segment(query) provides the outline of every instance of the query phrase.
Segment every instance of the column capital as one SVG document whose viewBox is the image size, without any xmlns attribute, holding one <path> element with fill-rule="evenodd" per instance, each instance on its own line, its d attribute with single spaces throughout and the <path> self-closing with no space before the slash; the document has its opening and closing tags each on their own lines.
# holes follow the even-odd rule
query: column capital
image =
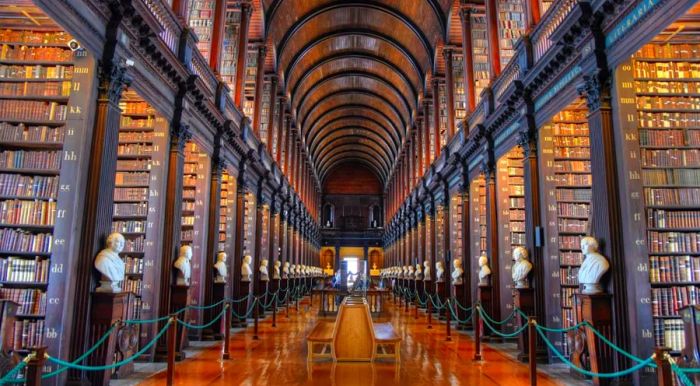
<svg viewBox="0 0 700 386">
<path fill-rule="evenodd" d="M 579 95 L 586 98 L 587 105 L 589 112 L 597 111 L 602 107 L 610 107 L 610 79 L 606 75 L 604 78 L 600 72 L 599 73 L 590 75 L 584 75 L 583 80 L 576 88 Z"/>
<path fill-rule="evenodd" d="M 131 84 L 132 78 L 128 72 L 128 68 L 132 66 L 125 61 L 117 60 L 116 59 L 98 67 L 99 87 L 99 92 L 100 98 L 105 98 L 109 101 L 116 104 L 120 100 L 122 92 L 127 86 Z"/>
</svg>

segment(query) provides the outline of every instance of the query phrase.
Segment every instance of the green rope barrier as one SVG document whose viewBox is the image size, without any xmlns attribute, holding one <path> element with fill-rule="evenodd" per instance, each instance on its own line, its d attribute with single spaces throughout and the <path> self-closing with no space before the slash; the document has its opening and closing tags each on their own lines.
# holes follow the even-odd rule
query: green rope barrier
<svg viewBox="0 0 700 386">
<path fill-rule="evenodd" d="M 515 316 L 516 310 L 517 308 L 512 311 L 506 318 L 501 321 L 496 321 L 491 317 L 484 311 L 479 306 L 479 311 L 482 317 L 487 320 L 491 323 L 495 325 L 503 325 L 507 323 Z"/>
<path fill-rule="evenodd" d="M 457 313 L 453 308 L 451 304 L 452 303 L 448 301 L 448 306 L 452 315 L 453 319 L 459 323 L 465 324 L 467 323 L 472 319 L 473 313 L 469 313 L 469 315 L 466 319 L 462 320 L 458 317 Z"/>
<path fill-rule="evenodd" d="M 415 293 L 415 298 L 420 307 L 425 307 L 427 304 L 427 299 L 424 301 L 421 300 L 420 295 L 417 290 Z"/>
<path fill-rule="evenodd" d="M 255 304 L 257 303 L 257 299 L 255 298 L 254 297 L 253 301 L 248 310 L 244 315 L 239 315 L 232 307 L 231 311 L 233 316 L 238 319 L 246 319 L 250 316 L 251 316 L 255 308 Z"/>
<path fill-rule="evenodd" d="M 212 309 L 228 301 L 226 300 L 228 299 L 224 299 L 220 301 L 210 305 L 202 306 L 194 305 L 190 305 L 186 306 L 187 309 L 191 309 L 202 310 Z"/>
<path fill-rule="evenodd" d="M 132 324 L 147 324 L 165 321 L 169 319 L 171 317 L 169 316 L 164 316 L 162 317 L 153 319 L 141 320 L 136 319 L 126 320 L 122 322 L 127 325 Z"/>
<path fill-rule="evenodd" d="M 617 352 L 627 357 L 628 358 L 637 362 L 642 362 L 645 360 L 627 352 L 613 343 L 601 333 L 597 330 L 587 321 L 583 321 L 586 325 L 599 339 L 612 348 Z M 652 362 L 651 367 L 656 369 L 656 364 Z"/>
<path fill-rule="evenodd" d="M 671 361 L 671 368 L 683 385 L 688 386 L 694 386 L 695 384 L 685 373 L 700 373 L 700 368 L 682 368 L 677 365 L 675 361 Z"/>
<path fill-rule="evenodd" d="M 267 304 L 266 304 L 263 302 L 261 302 L 261 305 L 264 310 L 266 310 L 270 308 L 275 301 L 277 297 L 277 293 L 276 292 L 272 295 L 273 297 L 269 303 Z M 258 302 L 260 302 L 260 299 L 257 299 Z M 261 298 L 265 296 L 266 295 L 262 295 Z"/>
<path fill-rule="evenodd" d="M 517 307 L 515 307 L 514 310 L 516 313 L 526 320 L 530 317 L 522 311 L 522 310 Z"/>
<path fill-rule="evenodd" d="M 150 349 L 165 333 L 172 325 L 173 321 L 171 318 L 166 324 L 158 333 L 155 337 L 140 350 L 130 357 L 110 365 L 96 366 L 89 366 L 81 365 L 66 361 L 47 355 L 48 360 L 59 365 L 79 370 L 88 371 L 102 371 L 117 368 L 125 365 L 133 361 L 150 350 Z"/>
<path fill-rule="evenodd" d="M 116 323 L 111 326 L 99 340 L 87 351 L 70 363 L 76 364 L 80 363 L 97 349 L 101 345 L 108 339 L 117 326 Z M 62 373 L 69 369 L 68 367 L 63 367 L 48 373 L 42 375 L 42 379 L 47 379 Z"/>
<path fill-rule="evenodd" d="M 443 302 L 442 305 L 439 297 L 440 296 L 436 294 L 434 297 L 437 299 L 437 305 L 433 299 L 433 295 L 429 294 L 428 295 L 433 306 L 436 311 L 439 311 L 445 308 L 445 304 Z"/>
<path fill-rule="evenodd" d="M 473 306 L 467 307 L 462 306 L 459 301 L 455 298 L 452 299 L 458 308 L 466 312 L 470 312 L 473 308 Z"/>
<path fill-rule="evenodd" d="M 191 329 L 204 329 L 209 327 L 216 323 L 226 312 L 226 308 L 223 309 L 216 317 L 209 322 L 203 325 L 196 325 L 190 324 L 182 320 L 178 319 L 177 322 L 186 328 Z"/>
<path fill-rule="evenodd" d="M 570 361 L 562 354 L 558 351 L 554 345 L 546 336 L 546 335 L 539 325 L 536 325 L 536 330 L 553 354 L 565 364 L 576 371 L 586 376 L 602 378 L 616 378 L 625 376 L 640 370 L 645 367 L 650 367 L 654 360 L 653 355 L 647 359 L 628 369 L 611 373 L 597 373 L 578 367 Z"/>
<path fill-rule="evenodd" d="M 485 325 L 495 334 L 501 337 L 508 338 L 512 338 L 517 336 L 524 332 L 528 328 L 528 324 L 524 324 L 524 325 L 517 329 L 512 333 L 503 333 L 494 328 L 484 316 L 485 314 L 479 306 L 477 309 Z"/>
<path fill-rule="evenodd" d="M 574 330 L 576 330 L 587 325 L 591 326 L 586 322 L 584 321 L 573 326 L 565 328 L 552 328 L 538 325 L 538 327 L 544 330 L 544 331 L 558 333 L 565 333 Z"/>
<path fill-rule="evenodd" d="M 31 357 L 27 356 L 24 360 L 20 362 L 11 370 L 0 379 L 0 384 L 17 383 L 22 383 L 26 380 L 22 379 L 13 379 L 19 372 L 21 370 L 26 366 Z"/>
</svg>

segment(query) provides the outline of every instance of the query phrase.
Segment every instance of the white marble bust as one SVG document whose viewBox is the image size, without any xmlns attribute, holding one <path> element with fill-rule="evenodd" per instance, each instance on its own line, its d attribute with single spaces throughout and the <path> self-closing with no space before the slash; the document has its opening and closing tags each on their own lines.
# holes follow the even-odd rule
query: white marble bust
<svg viewBox="0 0 700 386">
<path fill-rule="evenodd" d="M 598 243 L 595 238 L 588 236 L 581 239 L 580 244 L 584 259 L 578 273 L 578 277 L 579 283 L 583 286 L 582 291 L 583 294 L 598 294 L 604 292 L 599 280 L 609 269 L 609 263 L 605 257 L 598 252 Z"/>
<path fill-rule="evenodd" d="M 520 246 L 513 249 L 513 259 L 515 263 L 512 267 L 512 278 L 516 288 L 529 288 L 528 276 L 532 268 L 532 265 L 528 259 L 528 252 L 526 248 Z"/>
<path fill-rule="evenodd" d="M 260 262 L 259 272 L 260 274 L 260 280 L 265 282 L 269 281 L 268 260 L 264 259 Z"/>
<path fill-rule="evenodd" d="M 290 274 L 290 264 L 287 260 L 286 262 L 284 262 L 282 270 L 282 278 L 284 279 L 288 279 Z"/>
<path fill-rule="evenodd" d="M 180 247 L 178 259 L 174 262 L 174 266 L 178 271 L 176 281 L 176 285 L 185 286 L 190 286 L 191 269 L 192 249 L 190 245 L 184 245 Z"/>
<path fill-rule="evenodd" d="M 445 281 L 444 280 L 444 271 L 445 271 L 443 262 L 442 261 L 438 261 L 437 263 L 436 261 L 436 282 L 440 283 Z"/>
<path fill-rule="evenodd" d="M 245 257 L 244 255 L 243 261 L 241 267 L 241 281 L 244 282 L 250 282 L 252 278 L 252 270 L 251 266 L 252 258 L 250 255 L 246 255 Z"/>
<path fill-rule="evenodd" d="M 424 265 L 423 274 L 423 280 L 426 281 L 431 281 L 432 279 L 431 272 L 431 268 L 430 263 L 431 265 L 430 259 L 426 258 L 426 259 L 423 264 Z"/>
<path fill-rule="evenodd" d="M 453 270 L 451 275 L 452 279 L 452 284 L 455 285 L 462 285 L 463 283 L 463 275 L 464 271 L 463 271 L 461 259 L 458 258 L 453 261 Z"/>
<path fill-rule="evenodd" d="M 298 276 L 298 267 L 296 264 L 292 264 L 290 267 L 290 277 L 294 278 Z"/>
<path fill-rule="evenodd" d="M 411 265 L 412 266 L 408 266 L 408 278 L 410 279 L 414 279 L 415 277 L 415 270 L 413 266 Z"/>
<path fill-rule="evenodd" d="M 478 273 L 479 281 L 479 286 L 484 287 L 489 286 L 489 279 L 491 274 L 491 270 L 488 264 L 488 258 L 484 252 L 478 259 L 478 264 L 480 268 Z"/>
<path fill-rule="evenodd" d="M 226 283 L 227 281 L 228 271 L 226 261 L 227 263 L 227 254 L 224 252 L 219 252 L 217 255 L 217 260 L 213 267 L 216 271 L 216 276 L 214 280 L 215 283 Z"/>
<path fill-rule="evenodd" d="M 423 274 L 422 267 L 420 263 L 417 263 L 415 267 L 415 280 L 423 280 Z"/>
<path fill-rule="evenodd" d="M 106 248 L 102 249 L 97 255 L 94 262 L 94 266 L 101 275 L 100 285 L 95 292 L 103 292 L 116 293 L 121 292 L 121 285 L 125 277 L 125 264 L 118 254 L 123 250 L 125 243 L 125 238 L 119 233 L 110 233 L 106 240 Z"/>
<path fill-rule="evenodd" d="M 275 260 L 274 264 L 273 265 L 273 280 L 278 280 L 281 278 L 280 269 L 281 263 L 279 260 Z"/>
</svg>

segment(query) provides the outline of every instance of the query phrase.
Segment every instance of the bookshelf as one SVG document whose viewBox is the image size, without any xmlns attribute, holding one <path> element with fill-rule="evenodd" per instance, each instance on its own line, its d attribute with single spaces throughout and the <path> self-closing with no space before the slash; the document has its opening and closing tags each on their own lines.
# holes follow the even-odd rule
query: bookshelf
<svg viewBox="0 0 700 386">
<path fill-rule="evenodd" d="M 473 56 L 473 67 L 474 71 L 476 104 L 480 102 L 480 95 L 484 88 L 488 86 L 489 80 L 488 40 L 487 33 L 487 24 L 485 14 L 472 12 L 470 15 L 471 23 L 472 52 Z"/>
<path fill-rule="evenodd" d="M 269 140 L 270 130 L 269 113 L 270 105 L 271 89 L 272 83 L 268 80 L 264 80 L 263 85 L 263 90 L 260 120 L 259 140 L 263 143 L 267 144 Z"/>
<path fill-rule="evenodd" d="M 257 70 L 257 65 L 258 55 L 257 50 L 249 48 L 247 52 L 246 66 L 244 86 L 244 102 L 243 111 L 246 117 L 253 117 L 255 100 L 256 97 L 255 92 L 255 86 Z"/>
<path fill-rule="evenodd" d="M 446 85 L 444 81 L 441 81 L 438 87 L 439 89 L 439 96 L 440 94 L 439 103 L 439 141 L 440 149 L 447 145 L 447 106 Z"/>
<path fill-rule="evenodd" d="M 191 275 L 189 295 L 191 305 L 203 305 L 204 291 L 202 287 L 204 281 L 205 269 L 211 268 L 203 266 L 206 260 L 205 253 L 207 214 L 206 205 L 209 195 L 209 187 L 208 178 L 210 174 L 210 156 L 194 141 L 189 141 L 185 147 L 185 158 L 183 174 L 183 192 L 181 234 L 181 244 L 192 246 Z M 193 309 L 188 312 L 188 322 L 202 324 L 204 313 L 200 310 Z M 197 339 L 199 331 L 193 331 L 190 336 Z"/>
<path fill-rule="evenodd" d="M 221 78 L 228 86 L 233 97 L 235 89 L 236 63 L 236 59 L 238 55 L 238 46 L 237 48 L 240 26 L 240 10 L 226 10 L 224 34 L 222 49 L 222 53 Z"/>
<path fill-rule="evenodd" d="M 197 36 L 197 46 L 205 59 L 209 60 L 214 13 L 215 4 L 215 0 L 194 0 L 189 3 L 188 25 Z"/>
<path fill-rule="evenodd" d="M 450 209 L 450 237 L 452 262 L 455 259 L 462 259 L 463 255 L 463 243 L 462 236 L 463 222 L 462 224 L 463 214 L 462 195 L 459 193 L 454 193 L 449 201 Z M 451 273 L 453 267 L 447 267 L 449 272 Z M 462 261 L 464 267 L 467 262 Z"/>
<path fill-rule="evenodd" d="M 234 176 L 227 171 L 223 171 L 221 180 L 220 217 L 219 222 L 218 251 L 223 251 L 227 253 L 228 262 L 233 261 L 234 240 L 235 210 L 236 180 Z M 232 292 L 232 281 L 230 277 L 226 284 L 225 293 L 230 295 Z M 230 276 L 233 271 L 234 270 L 230 270 Z"/>
<path fill-rule="evenodd" d="M 554 307 L 548 311 L 548 322 L 555 326 L 566 328 L 578 324 L 574 294 L 579 293 L 578 270 L 583 259 L 580 247 L 581 238 L 590 234 L 589 218 L 592 194 L 591 187 L 592 180 L 590 166 L 590 144 L 587 115 L 587 111 L 581 100 L 577 101 L 554 116 L 550 122 L 541 128 L 541 145 L 542 153 L 540 160 L 545 176 L 543 183 L 544 191 L 549 192 L 543 199 L 547 219 L 546 232 L 549 238 L 545 251 L 549 256 L 547 270 L 553 273 L 545 285 L 545 292 L 552 295 Z M 550 337 L 566 356 L 570 353 L 565 334 L 550 333 Z"/>
<path fill-rule="evenodd" d="M 126 276 L 121 290 L 135 294 L 128 313 L 135 319 L 154 317 L 152 310 L 156 295 L 153 291 L 160 277 L 155 271 L 155 261 L 159 258 L 160 246 L 160 185 L 163 178 L 167 144 L 168 124 L 157 112 L 133 91 L 128 90 L 124 92 L 120 107 L 121 111 L 117 157 L 117 166 L 113 204 L 112 231 L 122 233 L 125 238 L 125 247 L 121 255 L 126 265 Z M 154 336 L 153 326 L 143 324 L 139 333 L 141 343 L 145 343 Z"/>
<path fill-rule="evenodd" d="M 482 173 L 471 180 L 470 187 L 470 217 L 471 221 L 470 228 L 471 232 L 470 237 L 470 259 L 472 259 L 469 263 L 472 270 L 472 299 L 477 299 L 476 288 L 479 282 L 478 277 L 479 268 L 478 264 L 478 260 L 482 253 L 487 253 L 487 247 L 486 192 L 485 179 Z"/>
<path fill-rule="evenodd" d="M 637 196 L 632 217 L 638 230 L 635 236 L 644 243 L 639 248 L 640 261 L 631 263 L 646 267 L 645 279 L 638 289 L 649 301 L 639 306 L 642 329 L 652 330 L 643 337 L 654 341 L 645 342 L 645 346 L 669 346 L 676 355 L 685 344 L 685 337 L 678 309 L 689 304 L 700 304 L 700 267 L 697 263 L 700 256 L 697 240 L 700 236 L 696 215 L 699 209 L 697 195 L 700 191 L 700 116 L 696 96 L 700 82 L 697 78 L 700 68 L 696 59 L 700 44 L 686 36 L 680 36 L 675 39 L 664 39 L 664 43 L 645 45 L 617 70 L 619 95 L 617 99 L 622 117 L 632 117 L 623 122 L 626 152 L 636 157 L 627 157 L 626 182 L 630 191 Z"/>
<path fill-rule="evenodd" d="M 464 57 L 461 51 L 454 51 L 452 57 L 453 78 L 454 86 L 454 101 L 455 125 L 466 117 L 467 106 L 465 96 L 466 91 L 465 90 L 464 63 Z"/>
<path fill-rule="evenodd" d="M 505 68 L 515 53 L 515 46 L 520 36 L 524 34 L 526 26 L 526 16 L 524 0 L 498 0 L 498 17 L 499 47 L 501 64 L 501 68 Z"/>
<path fill-rule="evenodd" d="M 436 151 L 435 146 L 435 126 L 434 113 L 435 115 L 434 103 L 429 103 L 428 112 L 428 121 L 429 133 L 428 137 L 429 141 L 429 147 L 430 155 L 429 153 L 430 164 L 435 158 Z"/>
<path fill-rule="evenodd" d="M 94 61 L 86 50 L 72 52 L 66 44 L 73 38 L 47 19 L 30 27 L 12 29 L 10 17 L 0 33 L 0 136 L 0 298 L 13 300 L 19 304 L 17 319 L 11 332 L 11 348 L 16 351 L 24 351 L 33 346 L 48 345 L 50 355 L 60 356 L 60 337 L 63 332 L 63 315 L 67 268 L 72 259 L 71 231 L 80 217 L 75 212 L 75 196 L 81 177 L 78 168 L 83 164 L 83 140 L 88 131 L 85 112 L 93 98 Z"/>
<path fill-rule="evenodd" d="M 554 2 L 556 0 L 539 0 L 540 11 L 540 15 L 544 15 L 549 9 Z"/>
<path fill-rule="evenodd" d="M 436 249 L 435 258 L 435 263 L 442 261 L 444 265 L 445 269 L 445 274 L 443 278 L 446 280 L 449 273 L 446 263 L 446 247 L 445 243 L 444 230 L 446 225 L 446 221 L 450 220 L 445 218 L 445 212 L 440 204 L 436 205 L 435 218 L 435 251 Z M 434 276 L 434 281 L 436 278 Z"/>
<path fill-rule="evenodd" d="M 246 192 L 244 199 L 244 211 L 243 215 L 244 223 L 243 225 L 244 229 L 243 233 L 244 237 L 243 244 L 243 256 L 248 255 L 252 257 L 255 255 L 256 208 L 256 196 L 251 192 Z"/>
<path fill-rule="evenodd" d="M 512 312 L 513 304 L 512 291 L 513 287 L 511 272 L 512 262 L 512 250 L 516 247 L 526 245 L 525 222 L 525 209 L 523 152 L 520 147 L 514 147 L 497 161 L 497 189 L 498 225 L 499 239 L 501 244 L 499 248 L 499 272 L 501 285 L 505 285 L 506 290 L 500 291 L 502 315 L 508 315 Z M 504 325 L 506 331 L 512 331 L 515 327 L 513 319 Z"/>
</svg>

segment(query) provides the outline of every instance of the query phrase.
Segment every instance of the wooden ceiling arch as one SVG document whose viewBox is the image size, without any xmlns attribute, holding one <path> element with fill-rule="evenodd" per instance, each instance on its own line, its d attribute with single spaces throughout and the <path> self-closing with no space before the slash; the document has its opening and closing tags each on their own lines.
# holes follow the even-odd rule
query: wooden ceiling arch
<svg viewBox="0 0 700 386">
<path fill-rule="evenodd" d="M 401 140 L 399 133 L 400 121 L 394 120 L 382 110 L 374 106 L 367 104 L 360 104 L 346 103 L 344 104 L 338 104 L 331 108 L 312 111 L 307 118 L 308 122 L 308 131 L 304 134 L 306 143 L 310 143 L 311 138 L 317 134 L 318 129 L 339 119 L 345 118 L 352 119 L 357 117 L 361 117 L 375 125 L 382 127 L 389 136 L 396 147 L 400 146 Z"/>
<path fill-rule="evenodd" d="M 388 179 L 388 171 L 377 165 L 374 161 L 371 154 L 366 153 L 360 149 L 355 151 L 345 151 L 325 160 L 323 164 L 318 166 L 319 174 L 319 179 L 323 180 L 324 177 L 334 165 L 340 162 L 343 162 L 349 159 L 361 159 L 373 168 L 385 183 Z"/>
<path fill-rule="evenodd" d="M 323 140 L 329 137 L 348 129 L 355 129 L 366 133 L 370 133 L 378 138 L 380 138 L 382 142 L 386 144 L 386 148 L 392 153 L 391 156 L 394 157 L 398 154 L 399 146 L 391 141 L 390 135 L 385 128 L 378 125 L 374 122 L 361 116 L 348 117 L 344 116 L 333 120 L 324 126 L 324 130 L 313 136 L 309 144 L 310 154 L 316 154 L 316 147 L 324 144 Z"/>
<path fill-rule="evenodd" d="M 321 168 L 327 160 L 333 159 L 333 158 L 346 152 L 362 152 L 370 156 L 374 163 L 388 174 L 388 173 L 391 168 L 390 162 L 382 151 L 377 149 L 365 141 L 357 141 L 353 142 L 349 142 L 338 144 L 331 148 L 324 149 L 319 156 L 318 168 Z"/>
<path fill-rule="evenodd" d="M 326 178 L 337 168 L 345 164 L 360 165 L 368 168 L 375 176 L 379 180 L 381 184 L 385 184 L 386 181 L 382 175 L 381 171 L 377 169 L 374 165 L 363 158 L 355 157 L 349 157 L 337 160 L 332 163 L 328 166 L 324 175 L 319 175 L 321 186 L 325 186 Z"/>
<path fill-rule="evenodd" d="M 346 126 L 336 129 L 335 131 L 326 133 L 324 136 L 316 140 L 311 146 L 311 156 L 314 157 L 318 156 L 319 147 L 324 147 L 328 146 L 336 140 L 344 138 L 355 137 L 362 137 L 369 138 L 380 146 L 385 152 L 389 153 L 390 159 L 396 156 L 396 149 L 392 148 L 385 138 L 379 135 L 373 131 L 365 127 L 351 126 Z"/>
<path fill-rule="evenodd" d="M 335 137 L 327 140 L 327 146 L 319 150 L 315 156 L 319 160 L 321 159 L 332 150 L 347 144 L 355 144 L 370 147 L 379 153 L 381 158 L 388 165 L 392 164 L 388 149 L 383 146 L 381 142 L 373 138 L 356 134 L 349 134 L 342 136 Z"/>
</svg>

